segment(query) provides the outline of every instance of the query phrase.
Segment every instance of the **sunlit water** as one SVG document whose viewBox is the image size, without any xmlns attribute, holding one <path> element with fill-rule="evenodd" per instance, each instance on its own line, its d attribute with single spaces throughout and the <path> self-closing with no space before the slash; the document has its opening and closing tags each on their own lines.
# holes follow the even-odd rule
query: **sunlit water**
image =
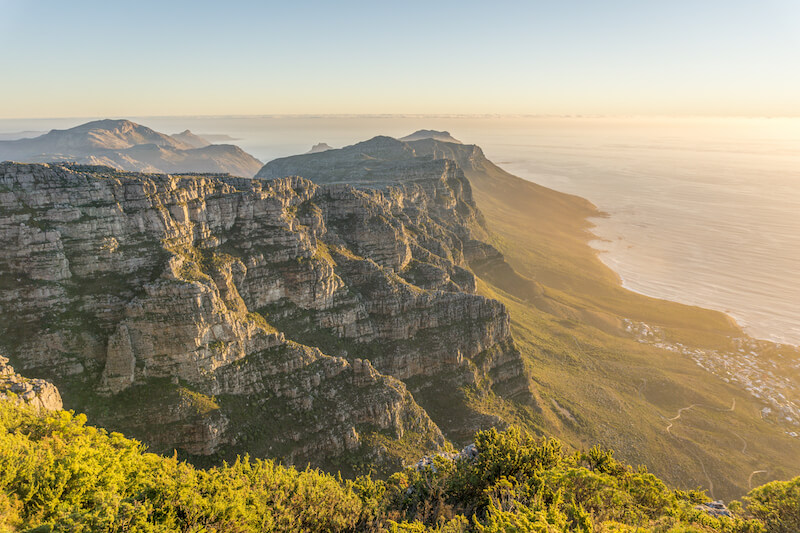
<svg viewBox="0 0 800 533">
<path fill-rule="evenodd" d="M 753 336 L 800 345 L 800 119 L 622 119 L 582 118 L 330 117 L 159 117 L 131 119 L 170 134 L 188 128 L 197 133 L 228 134 L 238 140 L 232 141 L 262 160 L 304 152 L 319 141 L 338 147 L 381 134 L 399 137 L 420 128 L 445 129 L 461 140 L 481 145 L 488 157 L 514 174 L 552 188 L 586 197 L 610 216 L 594 220 L 598 239 L 593 242 L 602 260 L 619 274 L 625 286 L 641 293 L 729 312 Z M 84 120 L 0 121 L 0 132 L 71 127 Z"/>
</svg>

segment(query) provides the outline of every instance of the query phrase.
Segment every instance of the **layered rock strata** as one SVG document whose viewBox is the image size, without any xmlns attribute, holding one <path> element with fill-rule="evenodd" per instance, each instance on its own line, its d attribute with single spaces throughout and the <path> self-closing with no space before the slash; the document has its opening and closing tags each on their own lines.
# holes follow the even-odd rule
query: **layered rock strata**
<svg viewBox="0 0 800 533">
<path fill-rule="evenodd" d="M 63 406 L 59 390 L 51 383 L 42 379 L 28 379 L 16 373 L 6 357 L 0 356 L 0 399 L 30 406 L 38 410 L 60 410 Z"/>
<path fill-rule="evenodd" d="M 443 446 L 444 439 L 429 411 L 448 434 L 475 429 L 450 427 L 434 406 L 426 410 L 414 400 L 432 390 L 457 397 L 463 387 L 524 397 L 527 387 L 503 305 L 477 295 L 467 257 L 487 247 L 476 238 L 481 220 L 464 177 L 450 162 L 431 161 L 428 168 L 397 186 L 368 190 L 345 185 L 320 186 L 301 178 L 252 180 L 222 176 L 179 176 L 124 173 L 102 166 L 0 164 L 0 307 L 7 320 L 0 324 L 0 346 L 25 373 L 53 380 L 63 392 L 66 407 L 88 411 L 96 422 L 140 437 L 158 452 L 178 448 L 191 455 L 227 455 L 242 452 L 341 466 L 342 457 L 368 457 L 371 461 L 398 462 L 401 447 L 413 454 Z M 472 426 L 489 425 L 493 420 L 471 417 Z M 401 441 L 402 447 L 384 446 L 387 438 Z"/>
</svg>

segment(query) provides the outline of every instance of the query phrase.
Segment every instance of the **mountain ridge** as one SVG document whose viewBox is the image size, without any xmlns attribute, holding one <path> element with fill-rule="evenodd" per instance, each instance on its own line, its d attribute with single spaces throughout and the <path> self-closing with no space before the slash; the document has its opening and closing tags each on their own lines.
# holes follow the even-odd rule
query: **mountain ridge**
<svg viewBox="0 0 800 533">
<path fill-rule="evenodd" d="M 394 165 L 408 157 L 419 167 L 450 159 L 463 171 L 485 222 L 483 239 L 496 253 L 469 264 L 478 279 L 478 292 L 506 304 L 512 317 L 512 330 L 533 381 L 538 412 L 517 415 L 539 431 L 561 437 L 578 447 L 589 440 L 615 449 L 627 462 L 644 464 L 679 486 L 706 486 L 713 494 L 738 495 L 747 489 L 752 471 L 770 470 L 770 476 L 788 477 L 797 473 L 787 458 L 799 456 L 800 448 L 792 436 L 797 430 L 788 419 L 800 404 L 797 390 L 753 388 L 707 370 L 709 359 L 723 365 L 740 357 L 740 346 L 749 346 L 767 361 L 785 364 L 786 356 L 800 363 L 800 351 L 749 339 L 725 314 L 638 295 L 622 288 L 615 273 L 602 264 L 588 242 L 592 238 L 589 217 L 603 215 L 586 199 L 557 192 L 509 174 L 487 159 L 479 146 L 442 142 L 430 137 L 408 142 L 382 136 L 323 154 L 293 156 L 268 162 L 258 175 L 265 177 L 300 174 L 320 183 L 353 183 L 361 187 L 392 186 Z M 676 438 L 663 421 L 692 404 L 704 405 L 687 420 L 684 413 L 682 435 Z M 782 414 L 763 420 L 763 413 L 775 412 L 775 405 Z M 762 450 L 751 455 L 755 442 Z M 510 408 L 495 404 L 497 412 Z M 771 382 L 766 372 L 759 379 Z M 713 433 L 717 444 L 709 445 Z"/>
<path fill-rule="evenodd" d="M 236 146 L 223 144 L 215 145 L 187 130 L 173 136 L 167 135 L 127 120 L 104 119 L 90 122 L 63 130 L 54 130 L 34 138 L 0 142 L 0 159 L 14 159 L 31 162 L 73 161 L 86 164 L 105 165 L 122 170 L 152 172 L 219 172 L 252 177 L 261 165 L 259 161 Z"/>
<path fill-rule="evenodd" d="M 465 259 L 481 247 L 472 234 L 481 228 L 466 180 L 451 161 L 438 161 L 412 181 L 383 190 L 365 190 L 343 185 L 320 186 L 299 177 L 265 181 L 219 175 L 181 176 L 124 173 L 104 166 L 0 164 L 0 272 L 0 297 L 11 320 L 3 325 L 2 342 L 14 362 L 28 374 L 50 377 L 60 388 L 66 407 L 82 410 L 101 424 L 137 437 L 163 453 L 175 448 L 201 462 L 245 452 L 344 469 L 385 468 L 468 437 L 476 430 L 502 423 L 499 418 L 470 403 L 469 394 L 506 396 L 530 402 L 530 392 L 503 305 L 479 295 Z"/>
<path fill-rule="evenodd" d="M 645 464 L 685 490 L 702 485 L 727 498 L 745 493 L 755 471 L 782 478 L 793 475 L 799 448 L 779 410 L 763 415 L 767 400 L 737 383 L 726 383 L 697 363 L 697 354 L 736 357 L 727 350 L 749 345 L 740 330 L 719 313 L 648 298 L 625 291 L 586 243 L 596 208 L 584 199 L 555 192 L 507 173 L 488 160 L 478 146 L 423 139 L 410 142 L 380 136 L 340 149 L 267 162 L 254 180 L 211 174 L 164 175 L 125 173 L 103 166 L 3 164 L 0 201 L 0 300 L 14 320 L 3 325 L 0 347 L 24 373 L 57 381 L 67 406 L 87 411 L 93 419 L 147 441 L 158 452 L 177 448 L 198 464 L 210 464 L 244 451 L 358 473 L 374 464 L 383 472 L 432 450 L 463 444 L 476 430 L 517 424 L 541 435 L 555 435 L 579 450 L 589 441 L 614 449 L 628 462 Z M 753 347 L 766 357 L 791 356 L 766 345 Z M 161 150 L 151 143 L 137 150 Z"/>
<path fill-rule="evenodd" d="M 434 130 L 422 129 L 416 131 L 413 133 L 403 137 L 399 138 L 399 140 L 406 142 L 427 139 L 431 139 L 444 142 L 448 142 L 458 144 L 462 144 L 462 142 L 456 139 L 447 131 L 440 131 Z"/>
</svg>

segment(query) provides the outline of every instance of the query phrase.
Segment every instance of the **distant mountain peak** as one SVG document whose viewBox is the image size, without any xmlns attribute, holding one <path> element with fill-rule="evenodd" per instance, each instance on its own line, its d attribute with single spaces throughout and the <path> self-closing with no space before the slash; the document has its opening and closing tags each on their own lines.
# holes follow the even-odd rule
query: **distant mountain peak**
<svg viewBox="0 0 800 533">
<path fill-rule="evenodd" d="M 334 148 L 327 144 L 328 143 L 321 142 L 312 146 L 312 148 L 307 152 L 308 154 L 324 152 L 329 150 L 333 150 Z"/>
<path fill-rule="evenodd" d="M 444 142 L 448 142 L 462 144 L 460 141 L 451 136 L 448 131 L 442 131 L 422 129 L 415 132 L 407 136 L 400 138 L 401 141 L 407 142 L 426 139 L 432 139 Z"/>
<path fill-rule="evenodd" d="M 75 131 L 93 129 L 110 129 L 127 128 L 132 129 L 140 126 L 126 119 L 100 119 L 91 121 L 69 129 Z"/>
<path fill-rule="evenodd" d="M 192 148 L 201 148 L 213 144 L 206 139 L 193 133 L 189 129 L 183 130 L 183 132 L 171 135 L 172 138 L 182 143 L 187 145 Z"/>
<path fill-rule="evenodd" d="M 145 172 L 203 172 L 222 173 L 250 177 L 254 175 L 261 166 L 261 162 L 234 145 L 215 145 L 188 130 L 174 135 L 168 135 L 125 119 L 103 119 L 89 122 L 68 129 L 54 130 L 35 138 L 0 141 L 0 161 L 7 159 L 30 162 L 73 161 L 85 164 L 102 164 L 123 170 Z"/>
</svg>

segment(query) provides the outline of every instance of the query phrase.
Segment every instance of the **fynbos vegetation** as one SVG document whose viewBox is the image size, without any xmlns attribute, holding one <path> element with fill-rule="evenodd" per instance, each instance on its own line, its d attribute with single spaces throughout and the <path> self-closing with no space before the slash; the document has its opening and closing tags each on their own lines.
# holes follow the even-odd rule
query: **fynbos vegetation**
<svg viewBox="0 0 800 533">
<path fill-rule="evenodd" d="M 504 532 L 508 531 L 575 532 L 797 532 L 800 503 L 800 477 L 789 483 L 775 482 L 752 491 L 743 504 L 735 502 L 717 517 L 701 505 L 710 499 L 703 492 L 672 490 L 644 467 L 634 468 L 616 461 L 612 452 L 595 447 L 587 452 L 569 451 L 557 439 L 537 439 L 518 429 L 482 431 L 476 434 L 473 454 L 435 456 L 433 460 L 378 481 L 365 475 L 351 480 L 310 469 L 300 470 L 265 460 L 240 457 L 233 463 L 203 470 L 177 459 L 147 453 L 139 442 L 86 425 L 86 417 L 63 411 L 41 412 L 0 400 L 0 531 L 238 532 L 293 531 Z"/>
</svg>

